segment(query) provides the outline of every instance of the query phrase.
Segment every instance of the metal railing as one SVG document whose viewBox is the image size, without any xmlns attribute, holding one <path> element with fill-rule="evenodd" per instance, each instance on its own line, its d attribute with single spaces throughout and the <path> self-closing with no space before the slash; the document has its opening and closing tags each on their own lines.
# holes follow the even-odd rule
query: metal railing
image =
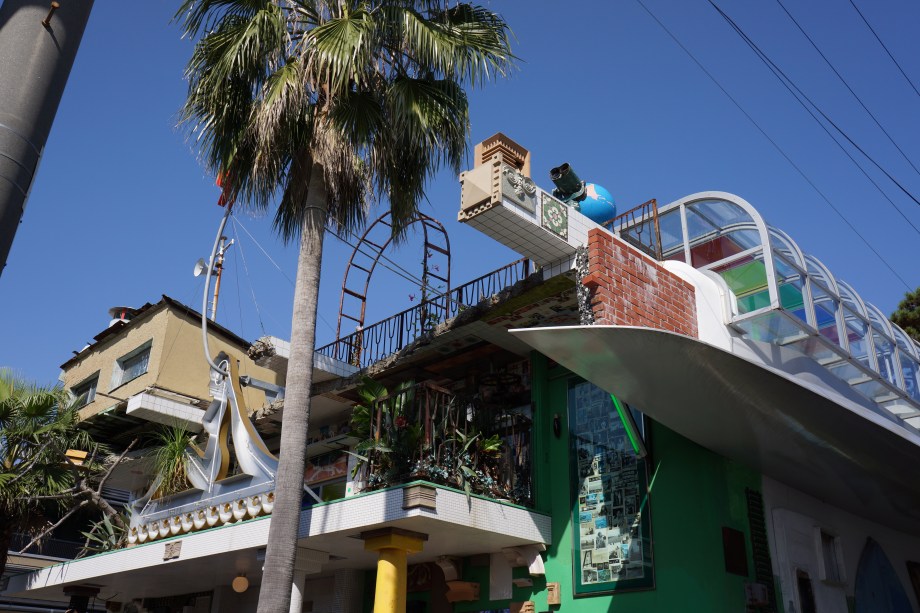
<svg viewBox="0 0 920 613">
<path fill-rule="evenodd" d="M 41 540 L 38 544 L 32 546 L 24 553 L 64 559 L 75 559 L 82 549 L 82 543 L 73 541 L 53 538 L 46 538 Z M 20 533 L 13 533 L 10 538 L 9 549 L 12 552 L 19 552 L 24 547 L 30 543 L 32 539 L 29 535 Z"/>
<path fill-rule="evenodd" d="M 425 334 L 431 332 L 437 325 L 455 317 L 463 311 L 496 294 L 530 275 L 532 271 L 530 260 L 523 258 L 451 290 L 445 295 L 438 295 L 423 299 L 421 303 L 415 306 L 317 349 L 318 353 L 363 369 L 397 352 Z"/>
<path fill-rule="evenodd" d="M 659 222 L 656 199 L 652 199 L 600 224 L 631 245 L 657 260 L 662 260 L 662 251 Z"/>
<path fill-rule="evenodd" d="M 423 480 L 464 489 L 472 493 L 529 504 L 531 482 L 529 445 L 509 445 L 508 441 L 527 431 L 528 440 L 532 425 L 529 419 L 517 421 L 506 412 L 482 409 L 475 397 L 462 396 L 430 382 L 402 386 L 369 404 L 355 406 L 353 416 L 354 434 L 364 439 L 356 448 L 360 458 L 359 472 L 368 489 L 379 489 L 417 480 Z"/>
</svg>

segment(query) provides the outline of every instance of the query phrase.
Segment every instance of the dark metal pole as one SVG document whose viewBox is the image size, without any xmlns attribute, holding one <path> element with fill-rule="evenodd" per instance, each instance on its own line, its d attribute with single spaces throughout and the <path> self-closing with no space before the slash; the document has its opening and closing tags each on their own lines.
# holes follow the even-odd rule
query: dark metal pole
<svg viewBox="0 0 920 613">
<path fill-rule="evenodd" d="M 62 0 L 55 2 L 44 0 L 4 0 L 0 9 L 0 275 L 5 266 L 15 234 L 23 214 L 33 179 L 47 139 L 93 5 L 93 0 Z"/>
</svg>

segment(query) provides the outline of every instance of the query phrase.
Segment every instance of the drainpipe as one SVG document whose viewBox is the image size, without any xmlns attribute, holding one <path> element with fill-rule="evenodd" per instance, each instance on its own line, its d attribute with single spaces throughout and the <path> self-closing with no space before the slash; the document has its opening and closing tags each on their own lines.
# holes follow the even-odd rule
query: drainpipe
<svg viewBox="0 0 920 613">
<path fill-rule="evenodd" d="M 93 5 L 93 0 L 4 0 L 0 9 L 0 130 L 0 275 L 5 266 L 12 242 L 21 219 L 36 171 Z"/>
</svg>

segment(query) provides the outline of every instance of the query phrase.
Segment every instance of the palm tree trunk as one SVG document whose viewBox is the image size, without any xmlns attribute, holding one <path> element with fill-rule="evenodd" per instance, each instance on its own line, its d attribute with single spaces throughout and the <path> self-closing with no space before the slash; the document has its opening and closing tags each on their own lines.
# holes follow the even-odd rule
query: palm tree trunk
<svg viewBox="0 0 920 613">
<path fill-rule="evenodd" d="M 258 606 L 258 613 L 289 613 L 301 506 L 312 388 L 316 314 L 319 289 L 324 231 L 328 215 L 328 204 L 324 188 L 322 168 L 314 163 L 310 172 L 309 188 L 299 250 L 292 318 L 291 349 L 287 373 L 274 510 L 272 515 Z"/>
</svg>

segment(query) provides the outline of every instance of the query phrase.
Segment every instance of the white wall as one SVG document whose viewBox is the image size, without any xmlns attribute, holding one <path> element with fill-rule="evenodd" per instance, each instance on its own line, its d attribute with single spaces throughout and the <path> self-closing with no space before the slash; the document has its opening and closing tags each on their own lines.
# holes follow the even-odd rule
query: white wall
<svg viewBox="0 0 920 613">
<path fill-rule="evenodd" d="M 817 609 L 823 613 L 848 613 L 846 598 L 854 596 L 856 572 L 861 554 L 869 536 L 879 544 L 893 566 L 914 610 L 920 611 L 906 568 L 906 561 L 920 562 L 920 538 L 896 531 L 824 503 L 817 499 L 769 478 L 763 477 L 763 496 L 774 574 L 780 578 L 783 606 L 786 613 L 800 612 L 797 600 L 795 574 L 797 567 L 807 571 L 812 581 Z M 820 553 L 817 529 L 839 536 L 846 581 L 841 585 L 829 584 L 821 581 L 818 569 Z M 795 608 L 790 607 L 790 601 L 795 602 Z"/>
</svg>

